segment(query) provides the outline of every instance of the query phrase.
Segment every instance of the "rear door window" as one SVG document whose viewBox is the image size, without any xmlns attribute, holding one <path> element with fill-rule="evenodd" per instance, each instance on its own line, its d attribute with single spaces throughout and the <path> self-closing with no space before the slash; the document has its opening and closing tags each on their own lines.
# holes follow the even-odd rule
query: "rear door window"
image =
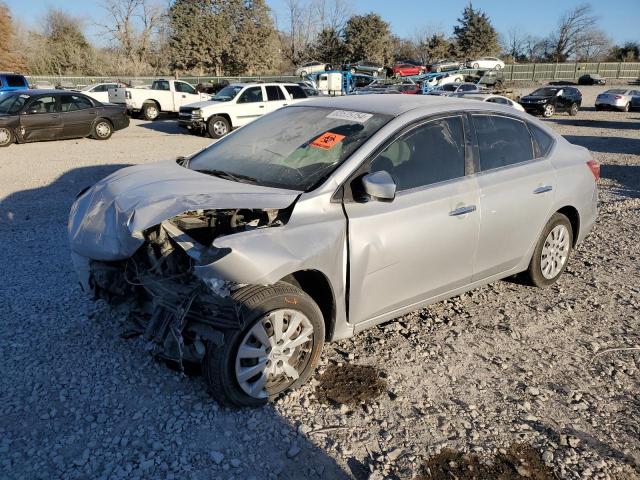
<svg viewBox="0 0 640 480">
<path fill-rule="evenodd" d="M 8 87 L 24 87 L 27 85 L 24 77 L 23 77 L 19 75 L 7 75 L 6 78 L 6 82 Z"/>
<path fill-rule="evenodd" d="M 77 95 L 61 95 L 61 112 L 69 112 L 86 109 L 93 108 L 93 104 L 85 97 Z"/>
<path fill-rule="evenodd" d="M 280 88 L 279 86 L 265 86 L 266 89 L 268 101 L 280 101 L 285 100 L 285 98 L 284 94 Z"/>
<path fill-rule="evenodd" d="M 486 171 L 512 165 L 534 159 L 535 157 L 531 135 L 527 126 L 523 121 L 499 115 L 472 115 L 473 123 L 476 131 L 480 160 L 480 171 Z"/>
</svg>

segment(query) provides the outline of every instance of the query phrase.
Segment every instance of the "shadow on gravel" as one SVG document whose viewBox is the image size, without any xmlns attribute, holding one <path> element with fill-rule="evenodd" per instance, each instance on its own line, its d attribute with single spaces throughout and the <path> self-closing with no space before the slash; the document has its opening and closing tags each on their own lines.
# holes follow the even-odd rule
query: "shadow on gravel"
<svg viewBox="0 0 640 480">
<path fill-rule="evenodd" d="M 563 125 L 568 125 L 580 127 L 607 129 L 619 129 L 640 130 L 640 123 L 636 122 L 626 121 L 600 120 L 582 119 L 572 119 L 574 118 L 567 119 L 556 118 L 549 120 L 552 122 Z"/>
<path fill-rule="evenodd" d="M 186 129 L 181 127 L 175 117 L 162 117 L 154 121 L 142 121 L 142 122 L 132 126 L 135 128 L 142 128 L 170 135 L 183 135 L 191 133 Z"/>
<path fill-rule="evenodd" d="M 640 166 L 636 165 L 626 165 L 604 164 L 601 167 L 601 176 L 604 178 L 611 179 L 619 185 L 613 188 L 617 194 L 633 198 L 640 198 Z"/>
<path fill-rule="evenodd" d="M 0 237 L 2 258 L 11 268 L 0 269 L 0 304 L 10 312 L 4 320 L 0 344 L 3 360 L 0 367 L 0 392 L 11 392 L 3 397 L 0 428 L 4 452 L 0 461 L 0 478 L 188 478 L 196 480 L 243 478 L 291 480 L 303 479 L 345 479 L 350 477 L 330 455 L 299 431 L 295 413 L 304 407 L 291 405 L 292 414 L 284 418 L 272 405 L 257 409 L 223 409 L 208 395 L 203 378 L 185 377 L 152 360 L 142 341 L 120 339 L 121 324 L 88 318 L 89 300 L 79 289 L 69 256 L 66 227 L 69 210 L 78 192 L 126 165 L 116 164 L 74 168 L 44 186 L 13 193 L 0 201 Z"/>
<path fill-rule="evenodd" d="M 640 155 L 640 138 L 614 137 L 608 137 L 573 135 L 563 135 L 571 143 L 585 147 L 592 151 L 606 153 L 629 154 Z"/>
</svg>

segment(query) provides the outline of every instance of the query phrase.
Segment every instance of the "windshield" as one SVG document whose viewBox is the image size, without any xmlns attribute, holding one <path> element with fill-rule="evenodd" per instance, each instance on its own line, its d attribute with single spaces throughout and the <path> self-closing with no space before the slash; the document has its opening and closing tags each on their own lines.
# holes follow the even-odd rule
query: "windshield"
<svg viewBox="0 0 640 480">
<path fill-rule="evenodd" d="M 544 87 L 546 88 L 541 88 L 534 91 L 531 95 L 536 96 L 552 96 L 556 94 L 560 89 L 558 88 L 554 88 Z"/>
<path fill-rule="evenodd" d="M 19 112 L 31 96 L 24 94 L 18 95 L 0 96 L 0 114 L 14 114 Z"/>
<path fill-rule="evenodd" d="M 317 107 L 291 107 L 278 110 L 251 123 L 192 157 L 187 168 L 241 181 L 267 186 L 306 191 L 314 188 L 380 128 L 390 120 L 392 116 Z"/>
<path fill-rule="evenodd" d="M 214 96 L 212 100 L 217 101 L 222 101 L 224 102 L 229 101 L 235 98 L 237 94 L 241 91 L 243 87 L 238 85 L 230 85 L 225 87 L 221 90 Z"/>
</svg>

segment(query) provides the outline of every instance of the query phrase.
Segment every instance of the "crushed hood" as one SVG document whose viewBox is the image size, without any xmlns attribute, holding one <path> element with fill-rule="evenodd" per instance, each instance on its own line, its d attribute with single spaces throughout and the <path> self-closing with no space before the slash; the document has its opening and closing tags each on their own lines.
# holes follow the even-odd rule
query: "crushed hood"
<svg viewBox="0 0 640 480">
<path fill-rule="evenodd" d="M 205 209 L 282 209 L 291 205 L 301 192 L 260 186 L 231 181 L 211 176 L 185 168 L 171 160 L 162 162 L 129 167 L 119 170 L 100 181 L 79 196 L 71 208 L 68 227 L 71 250 L 77 254 L 90 259 L 106 261 L 120 260 L 130 257 L 144 242 L 142 232 L 146 229 L 187 211 Z"/>
</svg>

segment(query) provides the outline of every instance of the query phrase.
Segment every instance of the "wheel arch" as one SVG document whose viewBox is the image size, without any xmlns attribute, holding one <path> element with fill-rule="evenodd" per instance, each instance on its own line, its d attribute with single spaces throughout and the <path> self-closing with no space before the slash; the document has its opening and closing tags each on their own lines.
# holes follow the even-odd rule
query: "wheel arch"
<svg viewBox="0 0 640 480">
<path fill-rule="evenodd" d="M 225 118 L 229 123 L 230 127 L 233 128 L 233 122 L 230 115 L 226 113 L 214 113 L 207 118 L 207 125 L 211 118 L 212 118 L 217 116 Z"/>
<path fill-rule="evenodd" d="M 144 107 L 144 105 L 151 103 L 155 104 L 160 112 L 162 109 L 160 102 L 154 99 L 147 99 L 142 102 L 142 106 Z"/>
<path fill-rule="evenodd" d="M 564 215 L 568 218 L 572 228 L 573 238 L 573 243 L 572 247 L 576 246 L 579 235 L 580 229 L 580 216 L 578 211 L 574 206 L 568 205 L 556 210 L 556 213 L 560 213 Z"/>
<path fill-rule="evenodd" d="M 332 337 L 334 331 L 336 315 L 336 304 L 334 292 L 330 282 L 326 275 L 318 270 L 300 270 L 287 275 L 281 279 L 281 281 L 295 285 L 311 297 L 321 310 L 325 324 L 325 339 L 328 340 Z"/>
</svg>

